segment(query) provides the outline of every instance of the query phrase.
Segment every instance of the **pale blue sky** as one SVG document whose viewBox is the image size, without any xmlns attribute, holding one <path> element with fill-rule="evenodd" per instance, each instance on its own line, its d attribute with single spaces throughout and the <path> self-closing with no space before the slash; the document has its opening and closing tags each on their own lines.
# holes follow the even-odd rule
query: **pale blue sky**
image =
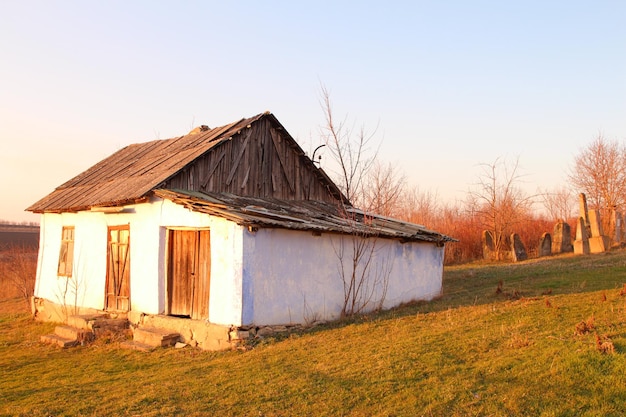
<svg viewBox="0 0 626 417">
<path fill-rule="evenodd" d="M 601 132 L 608 139 L 626 140 L 626 1 L 549 1 L 279 2 L 35 1 L 0 0 L 0 176 L 0 219 L 36 221 L 38 217 L 22 210 L 67 180 L 122 147 L 132 143 L 182 135 L 198 124 L 217 126 L 270 110 L 307 151 L 320 144 L 319 126 L 324 122 L 318 99 L 320 80 L 331 92 L 336 114 L 377 129 L 382 142 L 380 158 L 399 167 L 421 191 L 434 191 L 445 201 L 462 199 L 480 171 L 478 164 L 519 157 L 529 192 L 564 185 L 574 156 Z"/>
</svg>

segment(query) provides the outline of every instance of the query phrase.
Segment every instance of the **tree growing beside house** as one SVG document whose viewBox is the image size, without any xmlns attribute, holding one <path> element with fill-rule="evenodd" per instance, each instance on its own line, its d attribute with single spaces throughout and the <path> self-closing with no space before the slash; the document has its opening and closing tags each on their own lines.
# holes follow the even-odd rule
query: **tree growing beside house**
<svg viewBox="0 0 626 417">
<path fill-rule="evenodd" d="M 336 165 L 334 172 L 335 182 L 346 197 L 339 212 L 353 224 L 351 235 L 342 237 L 334 249 L 338 264 L 337 268 L 339 277 L 343 282 L 344 299 L 341 316 L 351 316 L 360 313 L 374 305 L 378 308 L 382 307 L 386 297 L 389 278 L 393 265 L 393 260 L 373 263 L 380 242 L 374 229 L 369 227 L 373 219 L 368 217 L 368 211 L 387 216 L 392 215 L 399 205 L 399 199 L 403 191 L 405 180 L 391 165 L 384 165 L 376 158 L 379 145 L 375 143 L 376 129 L 368 131 L 363 124 L 357 129 L 350 127 L 345 118 L 338 122 L 333 112 L 329 91 L 323 84 L 320 88 L 321 104 L 324 115 L 324 124 L 321 128 L 321 135 Z M 363 209 L 363 214 L 353 210 L 353 204 Z"/>
</svg>

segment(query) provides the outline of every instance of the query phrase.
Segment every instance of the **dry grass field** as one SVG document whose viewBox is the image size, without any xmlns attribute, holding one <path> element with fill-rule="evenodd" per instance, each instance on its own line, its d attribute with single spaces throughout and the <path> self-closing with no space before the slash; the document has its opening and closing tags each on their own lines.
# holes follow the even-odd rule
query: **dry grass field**
<svg viewBox="0 0 626 417">
<path fill-rule="evenodd" d="M 37 249 L 32 247 L 19 245 L 10 245 L 0 252 L 0 299 L 21 298 L 26 306 L 33 293 L 37 262 Z"/>
<path fill-rule="evenodd" d="M 39 226 L 14 225 L 0 224 L 0 251 L 2 251 L 13 246 L 25 246 L 31 248 L 37 248 L 39 240 Z"/>
<path fill-rule="evenodd" d="M 445 269 L 443 297 L 428 303 L 418 303 L 344 322 L 331 323 L 305 331 L 259 340 L 248 351 L 205 352 L 192 348 L 155 350 L 149 354 L 121 349 L 116 342 L 101 341 L 92 345 L 64 350 L 39 343 L 39 336 L 51 332 L 54 324 L 34 322 L 21 298 L 0 299 L 0 415 L 31 416 L 520 416 L 621 416 L 626 412 L 626 252 L 619 251 L 601 255 L 556 257 L 505 265 L 465 265 Z"/>
</svg>

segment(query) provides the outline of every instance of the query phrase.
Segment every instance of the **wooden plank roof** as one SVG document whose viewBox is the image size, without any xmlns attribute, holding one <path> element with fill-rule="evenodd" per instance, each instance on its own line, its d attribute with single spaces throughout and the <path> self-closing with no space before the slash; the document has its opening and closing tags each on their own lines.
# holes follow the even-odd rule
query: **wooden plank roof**
<svg viewBox="0 0 626 417">
<path fill-rule="evenodd" d="M 159 140 L 129 145 L 120 150 L 58 187 L 53 192 L 32 205 L 26 210 L 39 213 L 48 212 L 59 212 L 88 210 L 93 207 L 122 205 L 142 201 L 150 191 L 156 188 L 211 149 L 228 140 L 262 118 L 269 118 L 274 125 L 284 129 L 278 120 L 270 113 L 266 112 L 250 118 L 245 118 L 227 125 L 211 129 L 204 126 L 183 136 L 165 140 Z M 315 173 L 321 181 L 328 182 L 336 189 L 336 185 L 319 169 Z"/>
<path fill-rule="evenodd" d="M 340 204 L 335 205 L 323 202 L 310 200 L 302 201 L 289 200 L 289 201 L 265 198 L 245 197 L 224 193 L 205 193 L 182 190 L 156 189 L 155 195 L 186 207 L 191 210 L 225 218 L 240 225 L 264 228 L 278 228 L 307 231 L 335 233 L 398 239 L 404 241 L 425 241 L 440 244 L 455 241 L 453 238 L 428 229 L 421 225 L 415 224 L 364 212 L 349 206 L 345 207 Z"/>
</svg>

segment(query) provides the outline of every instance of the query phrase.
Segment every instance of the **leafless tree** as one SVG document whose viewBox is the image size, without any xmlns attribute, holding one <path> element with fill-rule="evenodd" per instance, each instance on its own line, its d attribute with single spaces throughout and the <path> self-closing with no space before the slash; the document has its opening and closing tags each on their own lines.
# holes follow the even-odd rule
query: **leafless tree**
<svg viewBox="0 0 626 417">
<path fill-rule="evenodd" d="M 611 210 L 615 208 L 623 208 L 626 201 L 626 147 L 616 141 L 608 141 L 600 134 L 590 145 L 582 150 L 574 159 L 574 164 L 570 170 L 569 177 L 572 187 L 579 192 L 585 193 L 589 207 L 602 210 Z"/>
<path fill-rule="evenodd" d="M 347 117 L 339 121 L 334 117 L 329 90 L 322 84 L 320 90 L 320 100 L 325 120 L 321 130 L 322 137 L 333 159 L 337 165 L 333 176 L 341 190 L 351 203 L 357 205 L 363 201 L 363 189 L 367 175 L 376 160 L 378 148 L 372 150 L 377 129 L 370 132 L 362 125 L 357 129 L 352 125 L 348 124 Z"/>
<path fill-rule="evenodd" d="M 321 129 L 323 139 L 337 167 L 334 173 L 335 180 L 349 202 L 340 203 L 340 214 L 352 225 L 350 234 L 342 237 L 333 245 L 338 263 L 338 273 L 343 285 L 344 298 L 341 315 L 345 317 L 361 313 L 373 306 L 382 307 L 386 295 L 388 282 L 393 262 L 381 260 L 378 254 L 379 239 L 374 229 L 370 227 L 371 219 L 367 213 L 367 209 L 384 209 L 389 206 L 397 196 L 402 179 L 396 175 L 393 169 L 376 164 L 377 148 L 372 148 L 376 131 L 370 133 L 362 125 L 358 130 L 348 125 L 345 118 L 338 123 L 333 114 L 329 91 L 322 84 L 320 104 L 324 113 L 325 122 Z M 377 190 L 368 185 L 371 178 L 381 187 Z M 352 205 L 364 207 L 365 212 L 354 210 Z"/>
<path fill-rule="evenodd" d="M 573 217 L 573 209 L 575 206 L 575 197 L 571 190 L 566 187 L 562 186 L 551 190 L 542 192 L 541 195 L 544 207 L 550 219 L 554 221 L 560 220 L 567 221 Z"/>
<path fill-rule="evenodd" d="M 384 302 L 393 265 L 393 259 L 386 259 L 381 262 L 374 262 L 377 256 L 380 240 L 375 236 L 366 235 L 366 231 L 355 229 L 350 236 L 341 236 L 339 244 L 333 245 L 338 261 L 338 271 L 342 280 L 344 297 L 341 316 L 348 317 L 362 313 L 368 308 L 374 307 L 380 309 Z"/>
<path fill-rule="evenodd" d="M 404 196 L 405 184 L 405 176 L 396 169 L 392 164 L 384 165 L 375 160 L 370 170 L 366 175 L 367 180 L 363 187 L 363 209 L 385 216 L 398 216 L 401 208 L 401 200 Z"/>
<path fill-rule="evenodd" d="M 405 189 L 401 196 L 400 211 L 398 217 L 417 224 L 432 226 L 437 223 L 440 210 L 440 202 L 436 192 L 428 191 L 421 191 L 418 186 L 413 188 Z"/>
<path fill-rule="evenodd" d="M 479 219 L 483 228 L 492 234 L 496 259 L 502 259 L 507 242 L 505 238 L 514 232 L 514 226 L 520 222 L 530 210 L 533 203 L 532 197 L 527 196 L 518 186 L 522 176 L 518 173 L 519 165 L 519 158 L 509 165 L 498 157 L 493 163 L 480 164 L 482 170 L 474 189 L 468 192 L 468 207 L 472 207 Z"/>
</svg>

